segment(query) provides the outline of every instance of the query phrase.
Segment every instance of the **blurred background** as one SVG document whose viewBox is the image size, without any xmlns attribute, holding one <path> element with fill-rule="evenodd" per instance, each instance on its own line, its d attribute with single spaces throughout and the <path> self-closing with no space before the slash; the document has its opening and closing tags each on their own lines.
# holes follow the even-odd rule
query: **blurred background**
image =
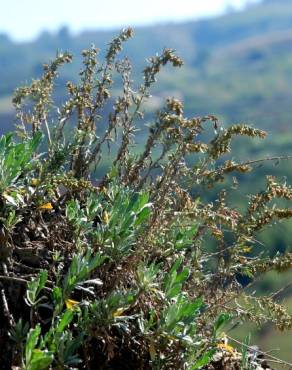
<svg viewBox="0 0 292 370">
<path fill-rule="evenodd" d="M 56 87 L 56 104 L 61 103 L 66 95 L 66 80 L 76 81 L 81 65 L 80 52 L 93 43 L 101 49 L 101 59 L 107 42 L 124 26 L 134 26 L 135 37 L 126 44 L 125 51 L 134 65 L 133 78 L 138 86 L 141 81 L 141 72 L 146 62 L 146 58 L 159 52 L 165 47 L 174 48 L 185 61 L 184 67 L 179 70 L 165 69 L 161 74 L 157 85 L 153 90 L 153 97 L 147 107 L 146 121 L 151 113 L 161 107 L 166 97 L 175 96 L 184 102 L 186 116 L 213 114 L 219 117 L 221 123 L 227 126 L 232 123 L 245 122 L 267 131 L 269 135 L 266 141 L 249 143 L 242 140 L 234 146 L 233 157 L 253 159 L 276 155 L 292 155 L 292 0 L 286 0 L 183 0 L 177 1 L 155 0 L 102 0 L 51 0 L 47 2 L 36 0 L 3 0 L 1 4 L 0 23 L 0 134 L 14 129 L 14 115 L 11 100 L 15 88 L 41 75 L 43 64 L 54 57 L 57 50 L 69 50 L 75 56 L 73 64 L 63 68 Z M 229 334 L 241 339 L 251 331 L 252 343 L 256 343 L 264 350 L 272 350 L 272 354 L 292 362 L 292 333 L 280 334 L 268 325 L 260 331 L 251 326 L 245 325 Z M 251 174 L 239 179 L 241 186 L 233 192 L 232 199 L 240 208 L 246 194 L 264 187 L 264 174 L 274 174 L 279 179 L 292 184 L 291 160 L 278 163 L 266 164 L 257 170 L 257 174 Z M 263 253 L 274 254 L 292 250 L 292 222 L 284 222 L 258 236 Z M 270 272 L 257 285 L 258 294 L 280 289 L 292 280 L 292 272 L 280 276 Z M 292 310 L 292 290 L 287 289 L 279 298 Z M 113 88 L 119 91 L 119 85 Z"/>
</svg>

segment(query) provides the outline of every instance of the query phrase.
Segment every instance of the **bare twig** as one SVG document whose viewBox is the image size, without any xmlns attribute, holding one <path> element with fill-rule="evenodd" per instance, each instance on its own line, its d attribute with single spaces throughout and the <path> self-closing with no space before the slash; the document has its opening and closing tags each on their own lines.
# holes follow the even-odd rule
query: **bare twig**
<svg viewBox="0 0 292 370">
<path fill-rule="evenodd" d="M 3 305 L 3 311 L 5 316 L 8 320 L 10 326 L 13 327 L 15 324 L 15 320 L 9 309 L 9 308 L 4 288 L 2 288 L 0 292 Z"/>
<path fill-rule="evenodd" d="M 271 298 L 276 298 L 278 296 L 286 290 L 290 288 L 291 286 L 292 288 L 292 282 L 288 283 L 288 284 L 277 291 L 270 295 Z"/>
<path fill-rule="evenodd" d="M 0 280 L 4 280 L 8 281 L 15 282 L 22 284 L 28 284 L 29 282 L 29 281 L 22 278 L 17 277 L 7 276 L 0 275 Z M 53 290 L 47 287 L 42 288 L 46 290 L 49 292 L 50 292 Z"/>
<path fill-rule="evenodd" d="M 273 161 L 290 160 L 292 159 L 292 155 L 288 155 L 290 156 L 279 156 L 267 157 L 255 160 L 251 160 L 239 163 L 236 165 L 237 167 L 242 166 L 246 166 L 253 165 L 266 162 L 269 161 Z M 224 168 L 218 168 L 214 170 L 209 172 L 208 175 L 209 176 L 217 174 L 221 174 L 219 173 L 224 172 Z"/>
<path fill-rule="evenodd" d="M 264 356 L 267 361 L 275 362 L 275 361 L 280 364 L 283 365 L 289 369 L 292 369 L 292 363 L 282 360 L 274 356 L 269 354 L 268 352 L 260 351 L 262 350 L 257 350 L 256 352 Z M 252 351 L 254 351 L 254 349 L 253 347 L 239 341 L 227 335 L 228 339 L 242 346 L 243 346 Z"/>
</svg>

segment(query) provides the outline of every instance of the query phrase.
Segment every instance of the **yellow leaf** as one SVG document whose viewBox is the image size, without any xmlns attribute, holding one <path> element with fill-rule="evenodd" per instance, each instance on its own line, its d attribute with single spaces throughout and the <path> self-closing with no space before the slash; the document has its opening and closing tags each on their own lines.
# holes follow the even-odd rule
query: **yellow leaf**
<svg viewBox="0 0 292 370">
<path fill-rule="evenodd" d="M 117 317 L 121 315 L 125 310 L 125 309 L 126 308 L 122 307 L 118 309 L 113 313 L 113 317 Z"/>
<path fill-rule="evenodd" d="M 156 356 L 156 350 L 153 342 L 151 342 L 149 348 L 149 352 L 151 360 L 154 361 Z"/>
<path fill-rule="evenodd" d="M 109 215 L 107 211 L 104 211 L 103 216 L 103 220 L 105 223 L 106 224 L 110 223 L 109 222 Z"/>
<path fill-rule="evenodd" d="M 217 348 L 222 349 L 228 352 L 233 353 L 235 350 L 232 346 L 225 343 L 219 343 L 217 346 Z"/>
<path fill-rule="evenodd" d="M 79 304 L 79 302 L 71 299 L 67 299 L 66 301 L 65 299 L 65 304 L 68 310 L 69 309 L 73 309 L 74 307 L 75 306 Z"/>
<path fill-rule="evenodd" d="M 108 194 L 108 192 L 107 188 L 103 186 L 100 190 L 102 192 L 106 195 Z"/>
<path fill-rule="evenodd" d="M 39 184 L 39 180 L 35 178 L 31 179 L 31 185 L 33 186 L 37 186 Z"/>
<path fill-rule="evenodd" d="M 49 202 L 44 204 L 43 204 L 38 207 L 38 209 L 51 210 L 53 209 L 53 207 L 51 203 Z"/>
<path fill-rule="evenodd" d="M 245 247 L 241 250 L 245 253 L 247 253 L 251 252 L 252 248 L 253 247 Z"/>
</svg>

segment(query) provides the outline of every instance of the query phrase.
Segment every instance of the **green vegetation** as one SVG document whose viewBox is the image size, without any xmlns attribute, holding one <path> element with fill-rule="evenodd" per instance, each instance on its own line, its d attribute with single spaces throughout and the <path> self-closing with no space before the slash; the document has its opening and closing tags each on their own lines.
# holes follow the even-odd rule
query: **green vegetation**
<svg viewBox="0 0 292 370">
<path fill-rule="evenodd" d="M 292 64 L 291 49 L 291 29 L 292 3 L 286 0 L 268 0 L 250 6 L 240 12 L 233 12 L 217 18 L 179 24 L 169 24 L 137 29 L 135 38 L 129 41 L 127 48 L 127 54 L 134 65 L 133 78 L 139 80 L 146 56 L 153 55 L 167 45 L 171 45 L 184 60 L 185 67 L 174 72 L 169 68 L 165 68 L 159 76 L 159 82 L 152 90 L 153 98 L 145 105 L 146 119 L 151 122 L 154 112 L 162 107 L 166 97 L 173 96 L 183 101 L 185 116 L 215 114 L 226 127 L 235 122 L 247 122 L 267 131 L 269 135 L 266 143 L 250 145 L 247 141 L 232 154 L 240 158 L 260 158 L 267 155 L 292 155 L 290 123 L 292 119 L 290 104 L 292 93 L 291 68 Z M 31 76 L 40 77 L 43 63 L 53 58 L 57 50 L 70 50 L 74 56 L 74 62 L 64 68 L 55 86 L 54 95 L 56 105 L 60 106 L 66 99 L 65 82 L 70 81 L 76 82 L 81 63 L 81 51 L 93 42 L 97 45 L 104 45 L 112 37 L 113 31 L 102 32 L 88 31 L 76 36 L 71 35 L 68 29 L 63 28 L 57 33 L 43 32 L 36 40 L 24 43 L 14 43 L 5 35 L 0 36 L 0 124 L 1 134 L 10 131 L 14 115 L 10 101 L 14 89 L 21 84 L 31 80 Z M 258 191 L 262 186 L 262 174 L 272 174 L 280 178 L 286 176 L 288 181 L 292 183 L 292 178 L 289 164 L 282 163 L 277 167 L 265 165 L 259 177 L 256 172 L 253 177 L 243 181 L 246 194 L 251 191 L 251 185 L 259 184 Z M 273 234 L 274 249 L 282 249 L 292 245 L 291 222 L 282 224 Z M 123 83 L 117 79 L 112 91 L 113 96 L 109 103 L 114 104 L 114 98 L 118 96 Z M 146 139 L 147 131 L 139 126 L 142 131 L 137 134 L 137 143 L 141 145 Z M 103 175 L 110 160 L 109 157 L 107 163 L 97 168 Z M 240 196 L 236 202 L 241 203 Z M 100 57 L 104 56 L 103 49 Z M 137 151 L 141 150 L 138 144 Z"/>
<path fill-rule="evenodd" d="M 3 135 L 0 141 L 1 244 L 0 269 L 1 312 L 0 355 L 2 368 L 35 369 L 209 369 L 212 362 L 218 367 L 226 360 L 231 369 L 234 360 L 241 369 L 260 369 L 261 359 L 249 347 L 248 337 L 237 352 L 227 341 L 232 327 L 250 321 L 260 326 L 269 322 L 282 331 L 292 328 L 292 316 L 278 301 L 278 292 L 271 292 L 267 295 L 253 292 L 254 283 L 268 271 L 286 272 L 292 268 L 292 253 L 269 255 L 258 240 L 259 233 L 275 222 L 291 218 L 292 188 L 270 176 L 266 178 L 265 189 L 248 198 L 244 196 L 244 205 L 241 210 L 228 200 L 228 193 L 237 185 L 228 178 L 252 171 L 254 163 L 227 159 L 234 137 L 264 139 L 266 132 L 246 125 L 234 125 L 224 129 L 213 115 L 191 118 L 185 117 L 183 103 L 171 97 L 155 115 L 142 149 L 133 150 L 137 128 L 143 121 L 143 107 L 160 71 L 167 65 L 177 68 L 182 66 L 182 60 L 169 49 L 150 59 L 144 70 L 144 82 L 135 89 L 131 77 L 131 65 L 127 57 L 117 59 L 123 45 L 132 35 L 132 30 L 127 28 L 110 43 L 102 64 L 97 57 L 98 51 L 94 47 L 83 51 L 83 66 L 78 83 L 67 82 L 68 99 L 57 109 L 54 99 L 54 84 L 60 67 L 72 61 L 70 53 L 59 53 L 51 63 L 45 65 L 42 77 L 33 81 L 31 85 L 18 88 L 13 99 L 18 121 L 16 132 Z M 109 108 L 114 77 L 121 80 L 123 89 Z M 105 154 L 109 149 L 113 154 L 109 166 Z M 107 170 L 104 175 L 96 177 L 100 166 Z"/>
</svg>

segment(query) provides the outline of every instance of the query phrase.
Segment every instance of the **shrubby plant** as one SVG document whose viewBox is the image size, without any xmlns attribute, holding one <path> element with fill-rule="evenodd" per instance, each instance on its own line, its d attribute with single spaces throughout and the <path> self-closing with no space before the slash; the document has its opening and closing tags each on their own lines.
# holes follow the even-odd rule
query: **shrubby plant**
<svg viewBox="0 0 292 370">
<path fill-rule="evenodd" d="M 143 150 L 135 142 L 135 134 L 144 115 L 142 106 L 150 97 L 150 90 L 159 72 L 167 64 L 180 68 L 184 62 L 169 49 L 150 59 L 143 72 L 144 82 L 135 90 L 131 77 L 131 65 L 127 57 L 118 59 L 123 43 L 132 36 L 132 29 L 126 29 L 110 43 L 103 63 L 99 62 L 96 47 L 83 51 L 83 65 L 79 84 L 67 82 L 68 98 L 58 109 L 52 98 L 59 67 L 72 61 L 69 53 L 59 53 L 54 61 L 44 66 L 43 77 L 16 91 L 14 99 L 18 122 L 16 132 L 7 134 L 0 139 L 1 243 L 1 273 L 0 277 L 2 306 L 1 317 L 0 354 L 4 368 L 32 369 L 207 369 L 212 363 L 233 352 L 241 358 L 241 368 L 256 368 L 260 362 L 250 362 L 245 346 L 242 355 L 226 343 L 222 330 L 224 326 L 251 320 L 259 324 L 271 321 L 282 330 L 291 328 L 291 315 L 271 295 L 266 297 L 248 293 L 242 277 L 249 277 L 251 286 L 258 276 L 270 270 L 285 271 L 292 267 L 292 254 L 269 257 L 261 253 L 251 254 L 257 243 L 256 234 L 272 223 L 292 216 L 292 209 L 274 206 L 274 199 L 292 200 L 292 188 L 268 176 L 266 189 L 248 198 L 245 210 L 241 212 L 228 202 L 228 175 L 252 171 L 253 162 L 237 162 L 223 157 L 230 152 L 232 137 L 265 138 L 265 132 L 242 124 L 223 128 L 215 116 L 188 118 L 183 115 L 183 104 L 174 98 L 167 99 L 164 108 L 157 112 L 148 128 L 148 134 Z M 112 149 L 112 161 L 105 175 L 98 177 L 98 169 L 107 148 Z M 122 90 L 120 96 L 111 96 L 114 75 L 122 80 Z M 200 194 L 212 191 L 213 202 L 204 201 Z M 209 242 L 215 244 L 214 251 L 207 247 Z"/>
</svg>

